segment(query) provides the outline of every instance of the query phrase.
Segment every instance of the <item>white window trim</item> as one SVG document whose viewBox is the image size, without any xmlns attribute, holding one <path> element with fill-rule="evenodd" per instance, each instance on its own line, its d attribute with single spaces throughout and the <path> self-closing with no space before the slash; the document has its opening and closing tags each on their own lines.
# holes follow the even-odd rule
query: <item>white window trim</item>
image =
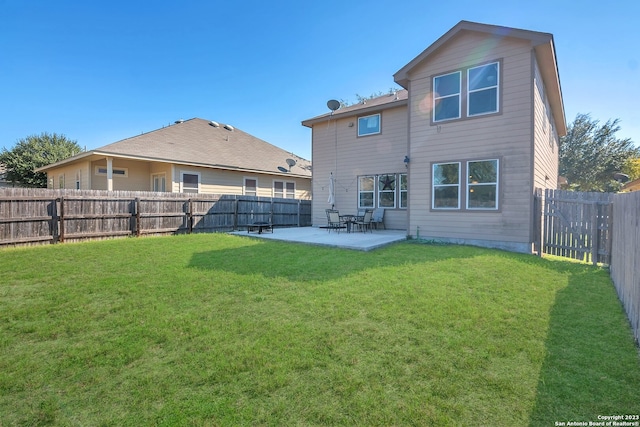
<svg viewBox="0 0 640 427">
<path fill-rule="evenodd" d="M 476 117 L 485 115 L 498 113 L 500 110 L 500 62 L 498 61 L 488 63 L 468 68 L 467 71 L 467 80 L 466 84 L 467 92 L 466 96 L 467 96 L 466 108 L 467 112 L 467 117 Z M 487 90 L 496 88 L 496 110 L 473 114 L 469 112 L 471 103 L 470 102 L 470 94 Z M 488 66 L 493 65 L 494 63 L 497 67 L 496 84 L 492 86 L 489 86 L 478 89 L 471 90 L 469 86 L 470 78 L 469 80 L 469 75 L 472 70 Z"/>
<path fill-rule="evenodd" d="M 382 174 L 376 175 L 376 183 L 375 187 L 377 187 L 377 207 L 384 209 L 396 209 L 398 202 L 398 174 L 394 173 L 393 174 L 389 173 L 390 174 Z M 380 189 L 379 179 L 384 176 L 393 176 L 394 180 L 394 190 L 384 190 Z M 393 206 L 380 206 L 381 200 L 381 196 L 380 198 L 381 193 L 393 193 Z"/>
<path fill-rule="evenodd" d="M 431 188 L 432 210 L 445 211 L 460 210 L 460 201 L 462 188 L 461 183 L 461 172 L 462 167 L 461 162 L 457 161 L 455 162 L 449 162 L 433 163 L 432 167 L 431 184 Z M 447 165 L 450 164 L 458 164 L 458 184 L 434 184 L 435 170 L 436 166 L 443 165 Z M 457 207 L 435 207 L 435 201 L 436 187 L 458 187 Z"/>
<path fill-rule="evenodd" d="M 113 173 L 112 174 L 113 178 L 124 178 L 128 177 L 128 168 L 120 168 L 122 167 L 116 168 L 115 167 L 112 169 Z M 97 165 L 95 167 L 95 175 L 102 176 L 106 176 L 107 174 L 107 166 L 103 166 Z M 119 173 L 115 171 L 123 172 Z"/>
<path fill-rule="evenodd" d="M 406 173 L 405 173 L 398 174 L 398 178 L 399 182 L 397 186 L 398 192 L 398 208 L 401 209 L 407 209 L 408 207 L 408 174 Z M 404 176 L 407 182 L 407 188 L 406 190 L 402 190 L 401 183 L 402 185 L 402 177 Z M 406 193 L 407 198 L 406 196 L 407 205 L 405 206 L 402 205 L 402 193 Z"/>
<path fill-rule="evenodd" d="M 377 175 L 363 175 L 358 177 L 358 209 L 373 209 L 376 205 L 375 201 L 376 195 L 376 183 Z M 360 196 L 362 192 L 372 193 L 372 206 L 361 206 L 361 200 L 362 200 Z M 373 190 L 361 190 L 360 184 L 362 178 L 373 178 Z"/>
<path fill-rule="evenodd" d="M 192 175 L 197 175 L 198 179 L 198 184 L 197 191 L 198 195 L 201 191 L 201 174 L 200 172 L 192 171 L 180 171 L 180 192 L 184 194 L 184 176 L 185 174 Z"/>
<path fill-rule="evenodd" d="M 466 209 L 473 211 L 495 211 L 499 210 L 500 192 L 499 184 L 500 178 L 500 160 L 496 158 L 488 159 L 472 160 L 466 161 L 466 186 L 465 190 L 466 204 Z M 489 208 L 469 207 L 469 188 L 471 185 L 478 186 L 494 186 L 495 184 L 496 192 L 495 207 Z M 469 163 L 487 162 L 491 161 L 496 161 L 496 182 L 476 183 L 470 183 L 469 180 L 470 173 L 469 170 Z"/>
<path fill-rule="evenodd" d="M 272 184 L 272 197 L 280 197 L 275 195 L 276 191 L 275 187 L 276 183 L 282 183 L 282 194 L 281 198 L 295 199 L 296 195 L 296 186 L 294 181 L 289 181 L 273 179 Z M 293 184 L 293 193 L 289 193 L 288 186 Z"/>
<path fill-rule="evenodd" d="M 432 104 L 432 119 L 434 123 L 439 123 L 451 120 L 456 120 L 461 118 L 462 114 L 462 71 L 455 71 L 450 73 L 434 76 L 432 80 L 432 89 L 434 94 Z M 435 83 L 436 79 L 454 74 L 458 74 L 459 78 L 459 92 L 453 94 L 442 96 L 435 96 Z M 442 119 L 436 119 L 436 104 L 438 100 L 454 97 L 454 96 L 458 96 L 459 100 L 458 105 L 458 113 L 457 117 L 454 117 Z"/>
<path fill-rule="evenodd" d="M 167 186 L 166 173 L 162 172 L 164 173 L 155 173 L 151 174 L 151 187 L 152 191 L 157 191 L 159 192 L 161 190 L 155 190 L 155 181 L 156 177 L 160 177 L 164 178 L 164 188 L 165 186 L 164 192 L 168 191 L 167 190 Z M 182 183 L 182 178 L 181 181 Z"/>
<path fill-rule="evenodd" d="M 246 181 L 249 180 L 254 180 L 255 182 L 255 196 L 258 196 L 258 191 L 259 185 L 258 178 L 252 177 L 243 177 L 243 195 L 247 195 L 247 190 Z"/>
<path fill-rule="evenodd" d="M 377 114 L 373 114 L 365 116 L 358 117 L 358 130 L 357 128 L 358 137 L 364 137 L 369 136 L 376 135 L 381 133 L 381 115 L 382 114 L 378 113 Z M 360 127 L 360 120 L 362 119 L 366 119 L 374 116 L 378 116 L 378 129 L 376 132 L 362 133 L 361 134 Z"/>
</svg>

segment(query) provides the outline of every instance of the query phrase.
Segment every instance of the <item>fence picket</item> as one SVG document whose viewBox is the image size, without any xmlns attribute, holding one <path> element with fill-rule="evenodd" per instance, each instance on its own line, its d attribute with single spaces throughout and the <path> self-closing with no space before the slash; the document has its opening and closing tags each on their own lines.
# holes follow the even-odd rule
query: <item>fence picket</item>
<svg viewBox="0 0 640 427">
<path fill-rule="evenodd" d="M 196 198 L 189 194 L 117 191 L 28 189 L 20 188 L 2 188 L 0 192 L 0 245 L 35 244 L 155 234 L 227 231 L 239 229 L 258 221 L 269 221 L 275 226 L 311 226 L 311 201 L 235 195 L 216 195 L 198 194 Z M 299 206 L 306 206 L 305 211 Z"/>
</svg>

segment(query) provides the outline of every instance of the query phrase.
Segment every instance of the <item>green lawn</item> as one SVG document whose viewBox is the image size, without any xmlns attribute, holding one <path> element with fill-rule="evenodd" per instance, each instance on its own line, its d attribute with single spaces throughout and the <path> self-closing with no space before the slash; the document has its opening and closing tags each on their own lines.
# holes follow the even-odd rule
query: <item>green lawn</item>
<svg viewBox="0 0 640 427">
<path fill-rule="evenodd" d="M 0 425 L 113 426 L 322 425 L 553 426 L 556 421 L 597 421 L 597 415 L 640 414 L 640 360 L 629 326 L 606 271 L 588 265 L 471 247 L 402 242 L 370 253 L 260 240 L 221 234 L 200 235 L 131 239 L 0 250 Z"/>
</svg>

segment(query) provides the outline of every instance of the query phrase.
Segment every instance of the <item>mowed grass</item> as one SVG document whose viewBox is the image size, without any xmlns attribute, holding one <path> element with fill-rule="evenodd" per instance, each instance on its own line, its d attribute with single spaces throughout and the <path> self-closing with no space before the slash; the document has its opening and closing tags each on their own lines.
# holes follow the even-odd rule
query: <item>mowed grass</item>
<svg viewBox="0 0 640 427">
<path fill-rule="evenodd" d="M 628 324 L 606 271 L 586 265 L 464 246 L 426 245 L 408 241 L 367 253 L 214 234 L 133 239 L 0 250 L 0 426 L 44 425 L 67 426 L 144 426 L 319 425 L 548 426 L 557 421 L 597 421 L 597 416 L 640 413 L 640 359 Z"/>
</svg>

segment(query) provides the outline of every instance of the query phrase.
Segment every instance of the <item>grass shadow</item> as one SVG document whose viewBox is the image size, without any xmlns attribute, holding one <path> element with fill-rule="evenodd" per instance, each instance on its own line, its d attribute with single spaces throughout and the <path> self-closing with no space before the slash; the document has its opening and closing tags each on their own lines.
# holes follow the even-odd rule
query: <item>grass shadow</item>
<svg viewBox="0 0 640 427">
<path fill-rule="evenodd" d="M 258 274 L 267 278 L 281 278 L 293 281 L 312 282 L 323 282 L 332 280 L 362 272 L 373 267 L 380 268 L 428 262 L 435 262 L 455 258 L 462 259 L 475 256 L 478 248 L 470 248 L 466 251 L 439 245 L 423 245 L 431 250 L 417 252 L 410 250 L 411 244 L 404 242 L 366 252 L 296 243 L 264 240 L 256 241 L 252 239 L 250 245 L 223 248 L 193 253 L 188 266 L 199 269 L 222 271 L 242 275 L 254 275 Z M 305 256 L 299 256 L 303 250 Z M 244 240 L 244 237 L 236 237 Z"/>
<path fill-rule="evenodd" d="M 567 286 L 558 291 L 549 315 L 549 326 L 545 347 L 545 356 L 540 373 L 535 403 L 530 420 L 530 426 L 567 425 L 569 421 L 578 422 L 599 422 L 598 415 L 637 414 L 640 410 L 640 361 L 629 324 L 611 282 L 607 271 L 590 266 L 563 262 L 556 262 L 571 271 Z"/>
</svg>

